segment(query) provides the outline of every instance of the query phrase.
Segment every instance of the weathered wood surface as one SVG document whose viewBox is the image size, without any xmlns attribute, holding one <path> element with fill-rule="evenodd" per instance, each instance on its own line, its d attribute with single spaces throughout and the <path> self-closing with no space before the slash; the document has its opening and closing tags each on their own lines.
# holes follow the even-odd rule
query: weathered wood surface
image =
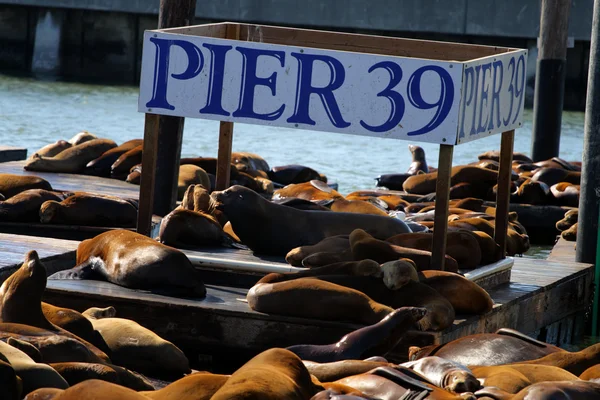
<svg viewBox="0 0 600 400">
<path fill-rule="evenodd" d="M 570 262 L 574 261 L 574 257 L 576 246 L 576 242 L 567 241 L 559 236 L 559 237 L 550 254 L 548 257 L 548 260 L 557 261 L 565 261 Z"/>
<path fill-rule="evenodd" d="M 31 171 L 25 171 L 23 168 L 25 161 L 11 161 L 13 162 L 0 163 L 0 173 L 7 173 L 21 175 L 31 175 L 38 176 L 48 181 L 54 189 L 66 191 L 83 191 L 93 193 L 116 196 L 123 198 L 139 199 L 139 186 L 115 179 L 97 177 L 84 175 L 60 173 L 54 173 Z"/>
<path fill-rule="evenodd" d="M 27 156 L 27 148 L 20 148 L 5 146 L 0 145 L 0 163 L 12 161 L 26 160 Z"/>
</svg>

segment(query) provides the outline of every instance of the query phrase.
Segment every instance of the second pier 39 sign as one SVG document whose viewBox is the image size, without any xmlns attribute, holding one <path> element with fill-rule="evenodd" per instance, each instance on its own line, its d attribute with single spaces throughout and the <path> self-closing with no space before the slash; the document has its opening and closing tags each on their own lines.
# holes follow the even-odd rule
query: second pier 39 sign
<svg viewBox="0 0 600 400">
<path fill-rule="evenodd" d="M 360 135 L 453 145 L 519 127 L 522 120 L 525 88 L 526 54 L 524 50 L 513 51 L 466 62 L 434 60 L 298 47 L 151 31 L 146 31 L 144 37 L 139 103 L 140 112 Z"/>
</svg>

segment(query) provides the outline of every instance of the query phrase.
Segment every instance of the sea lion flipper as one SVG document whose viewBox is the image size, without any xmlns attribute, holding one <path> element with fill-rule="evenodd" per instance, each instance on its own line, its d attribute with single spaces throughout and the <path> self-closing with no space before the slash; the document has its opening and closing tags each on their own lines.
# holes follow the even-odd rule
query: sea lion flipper
<svg viewBox="0 0 600 400">
<path fill-rule="evenodd" d="M 496 334 L 514 337 L 535 345 L 539 347 L 546 348 L 548 344 L 543 342 L 532 338 L 518 331 L 512 329 L 506 328 L 501 328 L 495 332 Z"/>
<path fill-rule="evenodd" d="M 420 391 L 425 391 L 428 393 L 434 390 L 419 380 L 414 377 L 418 376 L 413 372 L 411 370 L 405 369 L 401 371 L 395 368 L 391 367 L 378 367 L 368 372 L 371 374 L 380 376 L 390 380 L 396 383 L 405 388 Z M 411 373 L 411 375 L 406 374 L 405 372 Z"/>
<path fill-rule="evenodd" d="M 87 280 L 106 280 L 105 276 L 101 273 L 99 268 L 94 268 L 94 263 L 87 260 L 85 262 L 67 270 L 59 271 L 49 276 L 48 279 L 55 280 L 64 279 Z"/>
</svg>

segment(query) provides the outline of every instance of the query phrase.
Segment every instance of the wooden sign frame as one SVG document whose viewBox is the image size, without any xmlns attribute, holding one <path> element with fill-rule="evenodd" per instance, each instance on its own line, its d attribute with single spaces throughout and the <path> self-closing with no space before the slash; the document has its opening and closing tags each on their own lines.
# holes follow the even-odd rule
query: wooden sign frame
<svg viewBox="0 0 600 400">
<path fill-rule="evenodd" d="M 459 95 L 462 114 L 457 122 L 456 140 L 440 142 L 438 176 L 436 187 L 435 220 L 432 254 L 432 267 L 443 269 L 447 230 L 453 147 L 466 141 L 502 132 L 500 164 L 497 197 L 495 239 L 505 254 L 512 168 L 512 157 L 515 128 L 522 125 L 518 114 L 522 115 L 526 57 L 525 50 L 500 47 L 474 45 L 333 32 L 225 22 L 221 23 L 146 31 L 146 35 L 168 34 L 221 39 L 246 42 L 338 51 L 448 62 L 459 64 L 463 71 Z M 142 170 L 138 223 L 138 233 L 149 234 L 152 211 L 157 145 L 159 110 L 148 108 L 140 95 L 140 111 L 146 113 L 144 140 L 144 153 L 148 152 L 148 158 L 154 168 Z M 223 190 L 228 187 L 234 122 L 220 120 L 216 190 Z M 504 107 L 499 98 L 500 89 L 508 84 L 511 95 L 517 93 L 515 99 L 511 97 L 509 113 L 503 124 L 500 109 Z M 466 111 L 470 104 L 471 124 L 465 127 Z M 503 66 L 500 60 L 512 55 L 510 62 Z M 486 120 L 482 117 L 483 103 L 486 108 Z M 489 75 L 487 87 L 485 81 L 487 71 Z M 419 142 L 417 137 L 408 140 Z M 512 117 L 515 104 L 517 109 Z"/>
</svg>

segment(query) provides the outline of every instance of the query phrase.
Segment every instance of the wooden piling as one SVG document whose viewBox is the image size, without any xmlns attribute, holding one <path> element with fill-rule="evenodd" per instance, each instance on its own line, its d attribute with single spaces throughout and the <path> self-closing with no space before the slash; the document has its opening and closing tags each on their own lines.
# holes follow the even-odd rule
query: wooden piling
<svg viewBox="0 0 600 400">
<path fill-rule="evenodd" d="M 445 265 L 446 243 L 448 222 L 449 204 L 449 199 L 451 183 L 451 174 L 453 153 L 454 145 L 440 145 L 438 169 L 436 184 L 434 227 L 432 250 L 431 269 L 436 269 L 445 270 Z"/>
</svg>

